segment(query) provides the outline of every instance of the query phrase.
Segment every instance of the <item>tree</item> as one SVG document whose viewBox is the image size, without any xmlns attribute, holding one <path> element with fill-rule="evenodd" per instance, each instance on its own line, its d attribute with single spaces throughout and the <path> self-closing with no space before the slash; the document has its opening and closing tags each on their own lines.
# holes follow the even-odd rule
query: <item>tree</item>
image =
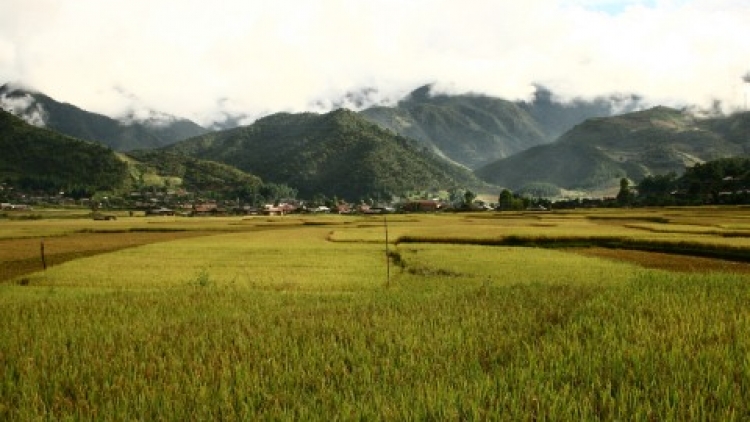
<svg viewBox="0 0 750 422">
<path fill-rule="evenodd" d="M 460 205 L 458 204 L 463 201 L 465 192 L 461 189 L 457 188 L 450 188 L 448 191 L 449 197 L 449 201 L 452 205 L 456 206 Z"/>
<path fill-rule="evenodd" d="M 673 204 L 675 200 L 671 193 L 677 190 L 677 176 L 673 171 L 665 175 L 654 175 L 645 177 L 638 185 L 638 201 L 646 205 L 666 205 Z"/>
<path fill-rule="evenodd" d="M 509 210 L 513 208 L 513 195 L 511 191 L 507 189 L 503 189 L 499 196 L 498 202 L 498 206 L 500 210 Z"/>
<path fill-rule="evenodd" d="M 630 190 L 629 181 L 628 179 L 623 177 L 620 181 L 620 189 L 617 195 L 617 202 L 621 205 L 630 205 L 632 198 L 632 194 Z"/>
<path fill-rule="evenodd" d="M 464 194 L 464 207 L 469 208 L 470 208 L 477 195 L 473 192 L 469 190 L 465 190 L 467 191 Z"/>
<path fill-rule="evenodd" d="M 525 185 L 519 189 L 517 193 L 523 196 L 530 196 L 534 198 L 547 198 L 558 197 L 561 193 L 561 189 L 557 186 L 551 183 L 543 182 L 530 182 Z"/>
</svg>

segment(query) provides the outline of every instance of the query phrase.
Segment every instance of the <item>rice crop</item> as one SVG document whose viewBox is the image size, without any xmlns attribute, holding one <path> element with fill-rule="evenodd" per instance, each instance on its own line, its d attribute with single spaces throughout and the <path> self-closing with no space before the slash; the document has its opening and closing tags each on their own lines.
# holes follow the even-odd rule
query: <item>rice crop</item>
<svg viewBox="0 0 750 422">
<path fill-rule="evenodd" d="M 734 272 L 669 272 L 561 249 L 454 243 L 397 243 L 397 237 L 416 234 L 464 239 L 492 228 L 492 235 L 520 230 L 543 237 L 549 226 L 530 226 L 544 218 L 518 218 L 510 225 L 489 216 L 419 216 L 392 222 L 391 279 L 387 287 L 382 219 L 347 220 L 338 227 L 327 219 L 284 221 L 284 228 L 257 227 L 243 221 L 241 231 L 152 243 L 70 261 L 24 277 L 28 283 L 0 283 L 0 420 L 372 420 L 747 420 L 750 416 L 750 284 L 745 274 Z M 567 215 L 553 221 L 562 227 L 568 218 L 581 236 L 590 236 L 602 225 L 582 215 Z"/>
</svg>

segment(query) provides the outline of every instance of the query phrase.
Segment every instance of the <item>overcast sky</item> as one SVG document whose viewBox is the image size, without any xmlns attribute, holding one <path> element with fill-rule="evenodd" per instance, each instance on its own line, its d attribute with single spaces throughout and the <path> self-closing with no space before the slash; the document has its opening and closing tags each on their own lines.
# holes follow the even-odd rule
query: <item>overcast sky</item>
<svg viewBox="0 0 750 422">
<path fill-rule="evenodd" d="M 113 116 L 149 108 L 208 123 L 221 118 L 222 113 L 245 114 L 252 118 L 278 111 L 325 111 L 349 92 L 366 87 L 378 89 L 367 96 L 371 103 L 391 103 L 418 86 L 434 82 L 439 90 L 455 93 L 475 92 L 511 99 L 529 98 L 535 84 L 544 84 L 564 99 L 615 93 L 636 93 L 657 105 L 708 105 L 720 99 L 727 110 L 744 107 L 749 83 L 742 80 L 750 71 L 750 0 L 313 0 L 0 0 L 0 83 L 17 81 L 67 103 Z"/>
</svg>

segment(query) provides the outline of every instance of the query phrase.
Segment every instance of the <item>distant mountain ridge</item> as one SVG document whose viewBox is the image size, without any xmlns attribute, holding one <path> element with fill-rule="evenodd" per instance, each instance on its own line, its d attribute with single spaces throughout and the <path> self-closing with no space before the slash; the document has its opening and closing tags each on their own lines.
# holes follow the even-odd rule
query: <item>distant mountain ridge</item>
<svg viewBox="0 0 750 422">
<path fill-rule="evenodd" d="M 468 168 L 478 168 L 497 159 L 507 157 L 536 145 L 552 142 L 561 133 L 587 118 L 605 116 L 637 107 L 638 99 L 628 97 L 587 100 L 573 100 L 567 103 L 557 102 L 550 91 L 538 86 L 534 98 L 527 102 L 513 102 L 482 95 L 454 95 L 434 94 L 430 85 L 416 89 L 394 107 L 377 106 L 359 112 L 367 119 L 400 135 L 418 140 L 439 156 Z M 77 138 L 101 142 L 119 151 L 157 148 L 215 130 L 222 130 L 237 127 L 247 115 L 227 116 L 225 121 L 215 123 L 209 130 L 193 122 L 166 114 L 153 112 L 146 118 L 125 117 L 119 120 L 83 110 L 73 105 L 59 102 L 42 93 L 11 84 L 0 86 L 0 106 L 35 125 L 46 127 Z M 363 105 L 366 101 L 359 96 L 375 96 L 378 90 L 371 88 L 357 94 L 349 94 L 341 101 L 345 104 Z"/>
<path fill-rule="evenodd" d="M 251 125 L 204 135 L 169 146 L 165 150 L 229 164 L 274 183 L 283 183 L 298 189 L 301 197 L 311 197 L 317 194 L 357 199 L 381 195 L 400 195 L 407 191 L 432 188 L 439 189 L 451 186 L 477 186 L 482 184 L 470 171 L 441 159 L 416 142 L 383 129 L 354 112 L 344 109 L 340 109 L 325 114 L 307 113 L 294 114 L 279 113 L 260 119 Z"/>
<path fill-rule="evenodd" d="M 208 130 L 191 121 L 164 114 L 154 113 L 147 119 L 141 121 L 131 118 L 126 121 L 119 121 L 103 115 L 83 110 L 73 105 L 59 102 L 44 94 L 7 84 L 0 87 L 0 107 L 20 117 L 34 125 L 51 129 L 66 135 L 81 139 L 99 142 L 119 151 L 161 147 L 183 139 L 207 133 Z"/>
<path fill-rule="evenodd" d="M 373 107 L 359 112 L 368 119 L 401 135 L 419 140 L 440 156 L 469 168 L 475 169 L 501 158 L 507 157 L 532 147 L 552 142 L 562 133 L 588 118 L 608 116 L 620 111 L 632 110 L 639 105 L 636 97 L 602 98 L 586 101 L 578 99 L 566 104 L 554 101 L 552 92 L 538 86 L 533 100 L 528 102 L 513 102 L 498 98 L 481 95 L 449 95 L 432 93 L 432 87 L 428 85 L 414 91 L 394 107 Z"/>
<path fill-rule="evenodd" d="M 622 176 L 638 181 L 649 175 L 673 172 L 680 174 L 688 167 L 707 161 L 750 153 L 750 113 L 741 113 L 726 117 L 718 117 L 707 119 L 698 118 L 689 112 L 663 107 L 655 107 L 650 109 L 612 117 L 590 119 L 567 132 L 554 143 L 535 147 L 510 157 L 496 161 L 477 170 L 476 174 L 487 182 L 517 189 L 530 182 L 550 183 L 566 189 L 596 190 L 614 186 Z"/>
</svg>

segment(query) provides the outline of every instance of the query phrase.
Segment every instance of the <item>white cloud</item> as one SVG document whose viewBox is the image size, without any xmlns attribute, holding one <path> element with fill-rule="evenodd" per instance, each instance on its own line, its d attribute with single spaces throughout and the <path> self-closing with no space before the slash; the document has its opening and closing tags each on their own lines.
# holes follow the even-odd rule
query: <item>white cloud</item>
<svg viewBox="0 0 750 422">
<path fill-rule="evenodd" d="M 742 76 L 750 70 L 750 6 L 745 0 L 674 0 L 668 1 L 560 0 L 501 1 L 489 0 L 293 0 L 281 2 L 234 0 L 211 2 L 188 0 L 7 0 L 0 21 L 0 80 L 20 80 L 55 98 L 110 115 L 122 115 L 147 107 L 209 123 L 227 113 L 257 116 L 277 111 L 315 110 L 341 104 L 341 98 L 364 87 L 378 88 L 364 97 L 372 102 L 391 101 L 421 84 L 437 82 L 440 89 L 452 92 L 479 92 L 513 99 L 528 97 L 536 83 L 547 85 L 564 98 L 615 93 L 638 93 L 655 103 L 707 105 L 719 98 L 728 107 L 741 107 L 744 97 Z"/>
<path fill-rule="evenodd" d="M 20 96 L 13 96 L 2 94 L 0 97 L 0 108 L 20 117 L 28 123 L 40 127 L 44 127 L 46 124 L 46 120 L 47 114 L 42 104 L 37 103 L 31 95 L 27 94 Z"/>
</svg>

